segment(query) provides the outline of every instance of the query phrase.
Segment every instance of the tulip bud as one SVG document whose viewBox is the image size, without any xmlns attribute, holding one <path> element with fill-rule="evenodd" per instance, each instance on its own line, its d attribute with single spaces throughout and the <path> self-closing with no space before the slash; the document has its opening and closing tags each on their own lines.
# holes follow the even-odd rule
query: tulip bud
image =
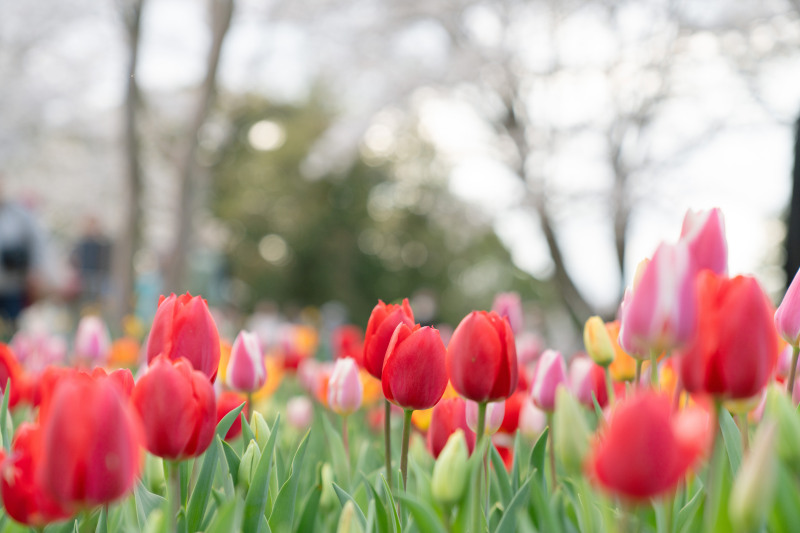
<svg viewBox="0 0 800 533">
<path fill-rule="evenodd" d="M 182 357 L 186 358 L 195 370 L 202 372 L 213 382 L 216 378 L 220 357 L 220 343 L 218 331 L 205 300 L 198 296 L 194 297 L 187 293 L 180 296 L 172 294 L 168 297 L 161 296 L 147 343 L 147 359 L 149 365 L 157 356 L 162 354 L 170 360 L 177 360 Z"/>
<path fill-rule="evenodd" d="M 313 406 L 310 400 L 304 396 L 296 396 L 287 401 L 287 422 L 293 427 L 299 430 L 303 430 L 310 426 L 313 416 Z"/>
<path fill-rule="evenodd" d="M 448 381 L 445 360 L 446 350 L 436 329 L 416 326 L 413 330 L 404 324 L 400 324 L 394 332 L 387 347 L 381 380 L 385 399 L 405 409 L 429 409 L 438 403 L 445 391 Z"/>
<path fill-rule="evenodd" d="M 147 517 L 142 533 L 164 533 L 168 531 L 168 521 L 163 510 L 160 508 L 155 508 Z"/>
<path fill-rule="evenodd" d="M 466 404 L 464 398 L 456 397 L 441 400 L 432 410 L 430 425 L 427 434 L 428 448 L 434 458 L 438 458 L 451 434 L 459 428 L 465 432 L 465 436 L 470 454 L 475 444 L 475 433 L 468 430 L 466 418 Z"/>
<path fill-rule="evenodd" d="M 546 414 L 531 403 L 533 402 L 526 399 L 522 406 L 520 411 L 519 428 L 520 433 L 532 441 L 539 436 L 544 429 L 547 423 Z"/>
<path fill-rule="evenodd" d="M 100 317 L 92 315 L 82 317 L 78 325 L 74 341 L 74 352 L 76 357 L 80 360 L 90 362 L 94 364 L 102 364 L 107 360 L 109 353 L 111 344 L 110 335 L 107 327 Z"/>
<path fill-rule="evenodd" d="M 333 469 L 330 463 L 324 463 L 321 469 L 321 481 L 322 491 L 320 503 L 325 509 L 332 506 L 339 501 L 337 496 L 333 487 L 334 478 Z"/>
<path fill-rule="evenodd" d="M 337 360 L 328 383 L 328 406 L 339 415 L 346 416 L 356 411 L 361 406 L 363 391 L 363 386 L 359 377 L 359 370 L 353 358 L 346 357 Z"/>
<path fill-rule="evenodd" d="M 259 447 L 263 451 L 270 436 L 271 432 L 262 414 L 254 410 L 250 424 Z"/>
<path fill-rule="evenodd" d="M 605 372 L 602 367 L 596 364 L 586 357 L 581 356 L 573 358 L 569 370 L 569 381 L 571 390 L 579 402 L 588 408 L 594 409 L 593 394 L 598 404 L 603 409 L 608 403 L 608 393 L 605 378 Z"/>
<path fill-rule="evenodd" d="M 772 507 L 777 487 L 778 463 L 774 453 L 777 430 L 775 422 L 767 421 L 760 426 L 756 435 L 750 452 L 744 459 L 734 481 L 729 502 L 729 514 L 732 522 L 745 531 L 756 531 L 760 529 Z"/>
<path fill-rule="evenodd" d="M 149 491 L 158 494 L 164 492 L 166 485 L 166 480 L 163 460 L 151 454 L 145 454 L 144 474 L 143 478 L 147 480 L 147 487 Z"/>
<path fill-rule="evenodd" d="M 778 433 L 775 449 L 780 459 L 796 466 L 800 466 L 800 450 L 797 445 L 800 440 L 800 421 L 793 405 L 782 389 L 776 385 L 772 385 L 767 390 L 767 399 L 765 409 L 769 416 L 765 417 L 776 421 L 778 425 Z"/>
<path fill-rule="evenodd" d="M 458 429 L 450 437 L 435 463 L 432 476 L 431 488 L 434 498 L 440 503 L 446 506 L 452 505 L 460 500 L 468 481 L 468 473 L 467 464 L 469 453 L 463 430 Z"/>
<path fill-rule="evenodd" d="M 651 261 L 644 267 L 640 279 L 633 290 L 626 291 L 621 310 L 621 329 L 619 339 L 620 344 L 627 353 L 644 359 L 653 351 L 660 352 L 681 346 L 693 338 L 696 327 L 697 301 L 695 285 L 696 267 L 686 245 L 681 243 L 676 245 L 660 244 Z"/>
<path fill-rule="evenodd" d="M 505 412 L 505 401 L 498 402 L 490 402 L 486 404 L 486 410 L 484 428 L 484 435 L 490 435 L 496 433 L 502 424 Z M 466 418 L 467 424 L 470 430 L 477 434 L 478 422 L 478 403 L 468 400 L 466 403 Z"/>
<path fill-rule="evenodd" d="M 262 353 L 258 337 L 253 333 L 243 330 L 237 336 L 232 347 L 229 361 L 226 370 L 226 384 L 233 389 L 245 392 L 252 392 L 261 388 L 267 380 L 267 374 L 264 357 Z"/>
<path fill-rule="evenodd" d="M 356 515 L 355 509 L 355 505 L 352 500 L 348 500 L 343 507 L 338 524 L 336 532 L 339 533 L 363 533 L 363 529 Z"/>
<path fill-rule="evenodd" d="M 567 372 L 565 363 L 561 353 L 553 350 L 546 350 L 542 355 L 536 368 L 535 376 L 531 390 L 531 397 L 535 406 L 544 411 L 551 412 L 555 411 L 556 393 L 558 385 L 566 384 L 567 380 Z"/>
<path fill-rule="evenodd" d="M 581 407 L 575 397 L 570 393 L 566 387 L 562 386 L 557 389 L 556 411 L 554 417 L 554 448 L 559 458 L 570 473 L 578 473 L 581 469 L 588 450 L 591 433 Z"/>
<path fill-rule="evenodd" d="M 615 354 L 614 346 L 603 321 L 599 316 L 593 316 L 586 321 L 584 329 L 584 343 L 588 356 L 597 364 L 606 367 L 613 362 Z"/>
<path fill-rule="evenodd" d="M 780 305 L 775 313 L 774 319 L 775 325 L 781 337 L 792 346 L 798 346 L 800 343 L 800 271 L 798 271 L 792 281 Z"/>
<path fill-rule="evenodd" d="M 253 479 L 258 465 L 261 458 L 261 451 L 256 441 L 251 440 L 242 456 L 238 472 L 238 484 L 248 490 Z"/>
<path fill-rule="evenodd" d="M 682 226 L 680 241 L 685 242 L 699 270 L 708 269 L 717 274 L 723 275 L 727 274 L 727 244 L 725 234 L 725 227 L 723 214 L 718 207 L 707 211 L 687 211 Z"/>
<path fill-rule="evenodd" d="M 521 301 L 519 293 L 509 292 L 507 293 L 500 293 L 496 295 L 492 307 L 492 311 L 496 312 L 499 316 L 507 319 L 513 333 L 516 334 L 521 333 L 523 328 L 523 314 Z"/>
</svg>

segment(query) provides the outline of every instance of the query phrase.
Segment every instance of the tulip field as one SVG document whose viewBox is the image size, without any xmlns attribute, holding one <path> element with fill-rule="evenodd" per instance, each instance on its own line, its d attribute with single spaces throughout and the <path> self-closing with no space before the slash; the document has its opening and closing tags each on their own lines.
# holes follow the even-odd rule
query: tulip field
<svg viewBox="0 0 800 533">
<path fill-rule="evenodd" d="M 84 317 L 65 358 L 47 358 L 29 339 L 17 338 L 0 347 L 0 439 L 0 532 L 373 532 L 652 532 L 657 533 L 794 531 L 800 527 L 800 382 L 796 378 L 800 337 L 800 277 L 796 278 L 776 309 L 754 276 L 729 274 L 723 214 L 717 209 L 688 213 L 676 242 L 655 244 L 652 257 L 642 261 L 613 321 L 590 317 L 583 330 L 584 353 L 568 354 L 527 344 L 519 297 L 499 294 L 492 311 L 470 311 L 450 334 L 416 322 L 410 301 L 377 302 L 367 323 L 338 327 L 320 350 L 320 332 L 305 326 L 291 326 L 276 344 L 251 331 L 242 331 L 233 339 L 222 339 L 205 299 L 187 294 L 161 297 L 152 325 L 139 346 L 134 339 L 110 339 L 106 325 L 96 317 Z"/>
</svg>

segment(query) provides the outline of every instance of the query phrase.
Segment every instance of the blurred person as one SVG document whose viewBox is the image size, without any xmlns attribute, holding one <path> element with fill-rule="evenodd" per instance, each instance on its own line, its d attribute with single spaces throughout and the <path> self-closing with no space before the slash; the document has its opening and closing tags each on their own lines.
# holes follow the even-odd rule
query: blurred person
<svg viewBox="0 0 800 533">
<path fill-rule="evenodd" d="M 97 217 L 89 215 L 84 222 L 83 231 L 72 252 L 71 262 L 78 276 L 79 290 L 79 302 L 82 307 L 91 306 L 100 306 L 107 297 L 110 287 L 112 242 L 105 234 Z"/>
<path fill-rule="evenodd" d="M 22 311 L 36 300 L 44 293 L 48 272 L 52 267 L 49 263 L 48 238 L 44 228 L 29 210 L 19 203 L 7 197 L 3 188 L 2 177 L 0 174 L 0 320 L 13 330 Z"/>
</svg>

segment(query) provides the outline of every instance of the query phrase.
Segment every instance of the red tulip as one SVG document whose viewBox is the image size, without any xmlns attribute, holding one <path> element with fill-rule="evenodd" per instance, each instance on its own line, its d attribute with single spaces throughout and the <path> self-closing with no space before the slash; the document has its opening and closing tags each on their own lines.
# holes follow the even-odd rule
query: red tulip
<svg viewBox="0 0 800 533">
<path fill-rule="evenodd" d="M 773 322 L 773 309 L 767 297 L 756 280 L 751 277 L 738 276 L 731 279 L 706 270 L 698 275 L 699 319 L 697 335 L 685 349 L 680 363 L 681 375 L 685 389 L 691 393 L 700 392 L 727 398 L 745 398 L 755 396 L 765 387 L 776 365 L 778 353 L 778 338 Z"/>
<path fill-rule="evenodd" d="M 379 300 L 378 304 L 372 310 L 368 323 L 364 341 L 363 362 L 364 368 L 377 379 L 381 379 L 387 348 L 394 332 L 398 325 L 402 323 L 410 328 L 414 327 L 414 316 L 409 304 L 408 299 L 404 299 L 402 305 L 386 304 Z"/>
<path fill-rule="evenodd" d="M 129 369 L 118 369 L 108 373 L 103 369 L 99 367 L 95 367 L 91 374 L 94 379 L 108 379 L 116 386 L 126 400 L 129 400 L 132 394 L 134 387 L 134 381 L 132 373 Z"/>
<path fill-rule="evenodd" d="M 78 372 L 65 374 L 57 381 L 48 410 L 40 412 L 43 443 L 43 453 L 40 482 L 55 500 L 69 508 L 86 507 L 111 502 L 123 496 L 133 487 L 141 468 L 142 431 L 139 420 L 111 379 L 95 379 L 87 374 Z"/>
<path fill-rule="evenodd" d="M 422 327 L 416 326 L 413 330 L 404 324 L 399 324 L 392 336 L 387 349 L 381 378 L 384 395 L 389 401 L 405 409 L 419 410 L 432 408 L 442 398 L 448 382 L 445 364 L 445 348 L 437 330 L 430 327 Z"/>
<path fill-rule="evenodd" d="M 458 429 L 463 429 L 470 454 L 474 448 L 476 435 L 467 427 L 466 416 L 466 403 L 462 398 L 457 397 L 440 401 L 433 409 L 427 436 L 427 442 L 428 448 L 432 455 L 437 458 L 447 442 L 451 434 Z"/>
<path fill-rule="evenodd" d="M 363 366 L 364 348 L 364 335 L 359 327 L 352 325 L 343 325 L 333 330 L 331 337 L 331 346 L 334 360 L 350 357 L 360 366 Z"/>
<path fill-rule="evenodd" d="M 204 373 L 192 369 L 190 362 L 182 358 L 174 362 L 161 355 L 152 361 L 146 374 L 140 378 L 133 391 L 131 402 L 140 415 L 144 425 L 147 449 L 156 456 L 173 460 L 180 460 L 202 454 L 212 442 L 216 420 L 216 405 L 213 387 Z"/>
<path fill-rule="evenodd" d="M 38 425 L 25 422 L 17 429 L 11 449 L 11 454 L 7 459 L 0 457 L 0 491 L 2 495 L 3 505 L 7 514 L 20 523 L 39 528 L 51 522 L 66 518 L 71 514 L 51 497 L 41 484 L 35 470 L 41 465 L 41 431 Z"/>
<path fill-rule="evenodd" d="M 454 388 L 461 396 L 479 403 L 499 401 L 508 398 L 516 389 L 518 382 L 518 369 L 514 337 L 509 322 L 494 312 L 473 311 L 463 319 L 454 332 L 447 349 L 447 371 Z"/>
<path fill-rule="evenodd" d="M 244 402 L 245 404 L 247 399 L 235 392 L 230 391 L 226 391 L 221 393 L 217 399 L 216 416 L 217 425 L 225 416 Z M 224 439 L 229 441 L 234 439 L 242 433 L 242 426 L 241 417 L 238 416 L 226 434 Z M 247 418 L 247 404 L 242 411 Z"/>
<path fill-rule="evenodd" d="M 220 357 L 220 343 L 218 331 L 205 300 L 198 296 L 193 297 L 187 293 L 180 296 L 172 294 L 168 297 L 161 296 L 147 343 L 147 359 L 149 365 L 160 353 L 172 360 L 177 360 L 182 357 L 186 358 L 192 365 L 194 369 L 202 372 L 213 382 L 216 378 Z"/>
<path fill-rule="evenodd" d="M 572 359 L 569 370 L 569 376 L 570 388 L 573 393 L 579 402 L 590 409 L 594 409 L 594 403 L 592 397 L 592 392 L 598 404 L 602 409 L 608 404 L 608 391 L 605 378 L 605 372 L 602 366 L 595 363 L 588 357 L 580 356 Z"/>
<path fill-rule="evenodd" d="M 514 434 L 519 427 L 520 415 L 521 411 L 524 404 L 529 401 L 527 391 L 519 389 L 505 401 L 504 413 L 504 417 L 498 431 L 503 433 Z"/>
<path fill-rule="evenodd" d="M 590 476 L 609 491 L 632 500 L 644 500 L 672 490 L 706 450 L 709 440 L 708 414 L 694 407 L 683 411 L 675 415 L 671 415 L 671 399 L 667 396 L 647 390 L 619 402 L 612 414 L 607 426 L 594 446 L 587 463 L 587 469 Z"/>
<path fill-rule="evenodd" d="M 9 399 L 9 407 L 14 407 L 27 396 L 27 380 L 23 369 L 20 365 L 14 353 L 8 345 L 0 343 L 0 391 L 4 392 L 9 377 L 11 381 L 11 393 Z"/>
</svg>

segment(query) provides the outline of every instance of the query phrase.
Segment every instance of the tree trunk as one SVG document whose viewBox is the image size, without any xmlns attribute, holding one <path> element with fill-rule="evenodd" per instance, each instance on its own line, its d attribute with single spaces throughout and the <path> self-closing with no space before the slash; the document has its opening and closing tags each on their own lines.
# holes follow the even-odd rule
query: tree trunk
<svg viewBox="0 0 800 533">
<path fill-rule="evenodd" d="M 141 235 L 140 223 L 141 219 L 142 173 L 140 158 L 140 144 L 137 129 L 137 117 L 140 101 L 139 87 L 135 76 L 139 57 L 141 16 L 144 0 L 132 0 L 123 16 L 126 27 L 129 47 L 126 92 L 124 107 L 124 131 L 125 183 L 125 208 L 124 225 L 115 246 L 114 265 L 115 293 L 110 310 L 114 324 L 119 324 L 122 318 L 131 311 L 134 301 L 134 274 L 133 262 L 135 254 L 140 245 Z"/>
<path fill-rule="evenodd" d="M 187 132 L 185 149 L 178 162 L 179 199 L 177 229 L 172 254 L 168 262 L 166 276 L 166 291 L 181 292 L 186 289 L 185 277 L 192 236 L 193 213 L 195 212 L 196 194 L 201 173 L 196 159 L 199 132 L 206 120 L 214 98 L 216 85 L 216 78 L 222 46 L 231 22 L 233 7 L 233 0 L 210 0 L 210 23 L 212 31 L 212 41 L 206 64 L 206 74 L 200 89 L 200 94 Z"/>
<path fill-rule="evenodd" d="M 796 124 L 794 154 L 794 163 L 792 175 L 793 189 L 789 209 L 787 227 L 787 233 L 784 245 L 786 253 L 785 269 L 786 273 L 786 287 L 788 287 L 800 267 L 800 117 Z"/>
</svg>

